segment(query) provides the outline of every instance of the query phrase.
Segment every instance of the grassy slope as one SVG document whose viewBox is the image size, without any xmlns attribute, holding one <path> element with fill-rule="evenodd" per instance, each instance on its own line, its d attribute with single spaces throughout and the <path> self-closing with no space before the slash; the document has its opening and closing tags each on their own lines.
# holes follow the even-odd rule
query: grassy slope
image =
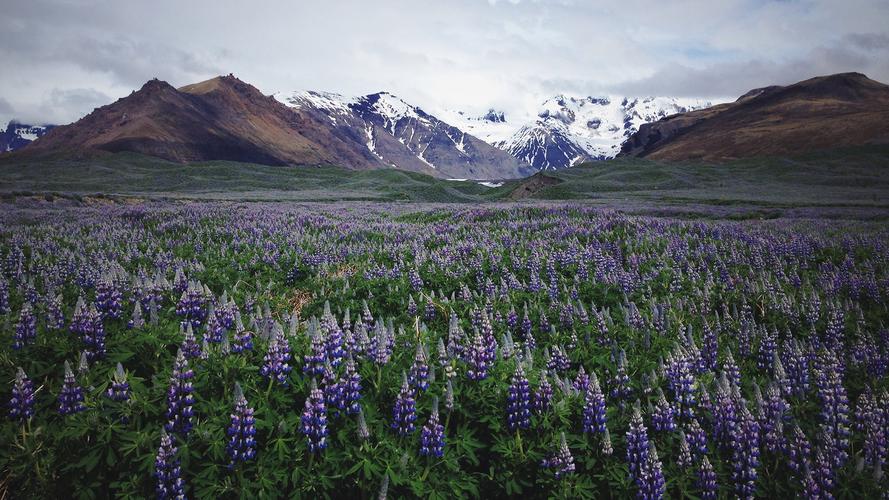
<svg viewBox="0 0 889 500">
<path fill-rule="evenodd" d="M 152 197 L 312 201 L 354 200 L 449 202 L 479 202 L 504 200 L 525 181 L 511 181 L 498 188 L 487 188 L 472 182 L 444 181 L 420 174 L 394 170 L 351 171 L 335 167 L 278 167 L 228 162 L 212 162 L 184 165 L 133 154 L 114 154 L 91 159 L 46 158 L 39 161 L 0 157 L 0 192 L 54 192 L 87 194 L 98 193 Z M 722 164 L 702 163 L 667 163 L 635 158 L 621 158 L 543 174 L 562 182 L 535 191 L 530 198 L 557 200 L 625 200 L 726 205 L 747 204 L 770 206 L 809 206 L 816 205 L 889 207 L 889 147 L 877 146 L 809 155 L 792 159 L 744 159 Z"/>
<path fill-rule="evenodd" d="M 425 175 L 395 170 L 352 171 L 335 167 L 278 167 L 230 162 L 209 162 L 184 165 L 139 155 L 122 153 L 90 159 L 51 158 L 39 160 L 0 159 L 0 192 L 21 191 L 75 193 L 99 193 L 123 195 L 200 198 L 271 199 L 310 201 L 331 200 L 440 201 L 483 201 L 489 198 L 490 189 L 471 182 L 442 181 Z"/>
<path fill-rule="evenodd" d="M 532 197 L 540 199 L 605 199 L 626 198 L 706 202 L 716 204 L 749 203 L 769 205 L 852 205 L 889 206 L 889 147 L 868 147 L 814 154 L 791 159 L 783 158 L 743 159 L 721 164 L 707 163 L 668 163 L 636 158 L 620 158 L 606 162 L 589 163 L 574 168 L 547 174 L 564 182 L 542 189 Z"/>
</svg>

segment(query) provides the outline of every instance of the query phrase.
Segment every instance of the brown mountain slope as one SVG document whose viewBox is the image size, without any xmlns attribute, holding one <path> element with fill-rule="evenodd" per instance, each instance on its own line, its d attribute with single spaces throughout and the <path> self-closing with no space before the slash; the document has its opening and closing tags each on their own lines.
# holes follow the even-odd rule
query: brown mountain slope
<svg viewBox="0 0 889 500">
<path fill-rule="evenodd" d="M 721 160 L 757 156 L 781 156 L 842 147 L 889 143 L 889 86 L 872 80 L 859 73 L 845 73 L 814 78 L 784 87 L 776 86 L 753 90 L 733 102 L 697 111 L 675 115 L 643 126 L 624 143 L 621 156 L 640 156 L 663 160 Z"/>
<path fill-rule="evenodd" d="M 381 167 L 380 163 L 357 144 L 338 135 L 336 131 L 315 121 L 312 117 L 295 112 L 251 86 L 230 75 L 177 89 L 159 80 L 149 81 L 138 91 L 109 105 L 101 107 L 75 123 L 57 128 L 19 153 L 28 155 L 52 152 L 77 153 L 95 151 L 132 151 L 179 162 L 227 160 L 277 165 L 304 165 L 337 164 L 359 169 Z"/>
</svg>

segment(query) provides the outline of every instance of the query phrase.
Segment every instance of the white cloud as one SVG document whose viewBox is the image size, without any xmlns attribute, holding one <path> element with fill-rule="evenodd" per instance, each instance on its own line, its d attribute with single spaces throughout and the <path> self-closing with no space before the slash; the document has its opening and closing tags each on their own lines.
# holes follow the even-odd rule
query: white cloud
<svg viewBox="0 0 889 500">
<path fill-rule="evenodd" d="M 879 80 L 889 81 L 889 8 L 884 0 L 812 0 L 783 2 L 752 0 L 650 2 L 641 0 L 607 0 L 599 2 L 491 0 L 412 1 L 316 0 L 258 2 L 249 6 L 232 0 L 125 2 L 113 0 L 66 1 L 36 0 L 6 5 L 0 23 L 0 96 L 18 113 L 26 113 L 39 120 L 70 121 L 91 110 L 97 97 L 120 98 L 155 75 L 177 86 L 231 72 L 267 92 L 309 88 L 356 94 L 388 90 L 429 110 L 460 108 L 479 112 L 493 105 L 512 113 L 525 112 L 545 96 L 564 91 L 593 94 L 602 92 L 691 95 L 709 98 L 732 97 L 752 87 L 783 83 L 814 75 L 855 69 Z M 53 92 L 92 91 L 91 98 L 53 100 Z"/>
</svg>

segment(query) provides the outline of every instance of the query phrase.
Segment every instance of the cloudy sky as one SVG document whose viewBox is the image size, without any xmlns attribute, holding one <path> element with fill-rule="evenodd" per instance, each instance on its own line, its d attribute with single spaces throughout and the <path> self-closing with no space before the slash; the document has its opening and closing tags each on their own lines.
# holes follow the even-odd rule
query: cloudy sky
<svg viewBox="0 0 889 500">
<path fill-rule="evenodd" d="M 889 83 L 889 2 L 885 0 L 681 0 L 659 1 L 625 0 L 293 0 L 277 2 L 210 0 L 29 0 L 4 3 L 0 18 L 0 122 L 13 118 L 33 122 L 67 123 L 140 87 L 147 80 L 155 76 L 178 86 L 230 72 L 268 93 L 299 89 L 327 90 L 352 95 L 388 90 L 430 111 L 461 108 L 476 113 L 493 106 L 515 114 L 534 108 L 542 98 L 556 93 L 684 96 L 723 100 L 760 86 L 791 83 L 811 76 L 855 70 Z"/>
</svg>

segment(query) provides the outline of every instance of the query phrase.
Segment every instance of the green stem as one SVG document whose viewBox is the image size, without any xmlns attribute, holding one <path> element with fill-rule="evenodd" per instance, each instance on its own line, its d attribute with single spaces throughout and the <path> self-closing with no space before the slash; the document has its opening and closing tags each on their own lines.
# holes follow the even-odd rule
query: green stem
<svg viewBox="0 0 889 500">
<path fill-rule="evenodd" d="M 519 449 L 521 457 L 524 461 L 525 457 L 523 450 L 521 436 L 519 431 L 517 428 L 516 433 L 516 439 L 517 445 Z"/>
</svg>

